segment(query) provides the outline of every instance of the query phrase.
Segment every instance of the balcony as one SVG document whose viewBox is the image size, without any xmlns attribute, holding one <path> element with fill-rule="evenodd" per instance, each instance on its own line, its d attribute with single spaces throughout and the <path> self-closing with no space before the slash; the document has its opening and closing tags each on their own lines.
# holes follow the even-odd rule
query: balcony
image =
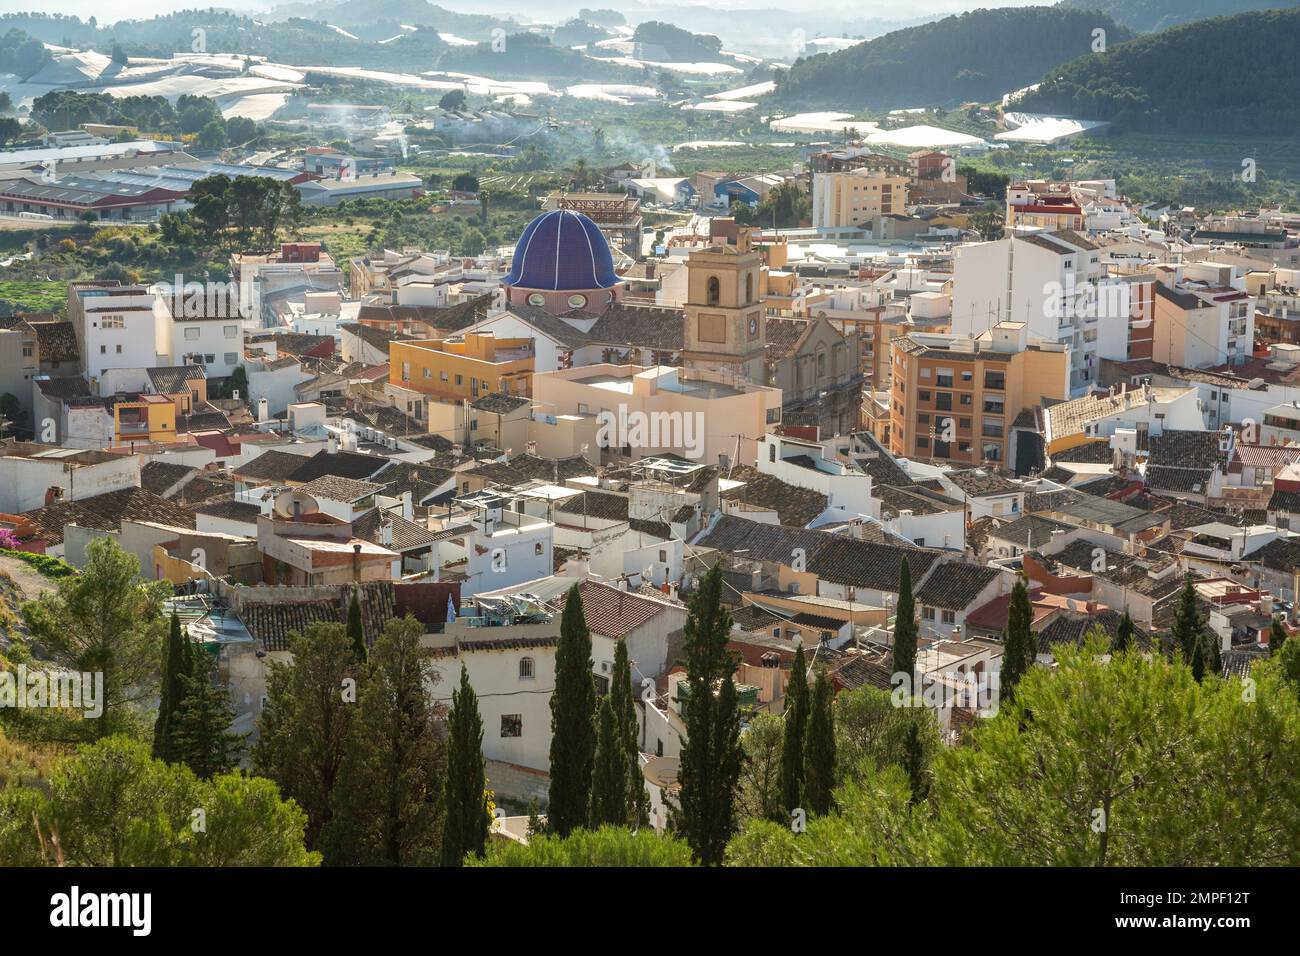
<svg viewBox="0 0 1300 956">
<path fill-rule="evenodd" d="M 992 375 L 986 374 L 984 380 L 984 389 L 988 390 L 1005 391 L 1006 387 L 1005 375 Z"/>
</svg>

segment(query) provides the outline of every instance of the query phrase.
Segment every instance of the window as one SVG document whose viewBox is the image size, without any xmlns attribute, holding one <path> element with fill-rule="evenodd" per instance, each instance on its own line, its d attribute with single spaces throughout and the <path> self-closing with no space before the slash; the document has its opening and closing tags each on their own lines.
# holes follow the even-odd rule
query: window
<svg viewBox="0 0 1300 956">
<path fill-rule="evenodd" d="M 544 553 L 544 546 L 542 542 L 536 542 L 534 546 L 534 552 L 535 556 L 542 556 Z"/>
<path fill-rule="evenodd" d="M 224 353 L 224 363 L 227 365 L 236 365 L 238 362 L 238 353 Z"/>
<path fill-rule="evenodd" d="M 410 362 L 403 362 L 401 375 L 402 381 L 409 381 L 410 377 Z"/>
<path fill-rule="evenodd" d="M 719 279 L 715 276 L 710 276 L 707 282 L 706 293 L 706 303 L 710 305 L 717 305 L 720 301 L 720 284 Z"/>
<path fill-rule="evenodd" d="M 445 371 L 440 371 L 440 381 L 445 383 L 449 381 L 449 374 Z"/>
<path fill-rule="evenodd" d="M 33 358 L 33 346 L 30 344 L 23 344 L 23 358 Z"/>
<path fill-rule="evenodd" d="M 775 444 L 769 444 L 769 462 L 776 462 L 776 454 L 777 450 Z"/>
<path fill-rule="evenodd" d="M 585 296 L 580 294 L 576 294 L 568 296 L 568 304 L 571 308 L 578 309 L 584 308 L 588 301 Z"/>
<path fill-rule="evenodd" d="M 200 337 L 200 329 L 197 327 L 188 327 L 184 329 L 184 338 L 187 340 L 198 340 Z"/>
<path fill-rule="evenodd" d="M 927 390 L 922 390 L 918 392 L 918 401 L 931 401 L 931 392 Z"/>
<path fill-rule="evenodd" d="M 106 345 L 100 345 L 100 354 L 106 354 L 107 352 Z"/>
<path fill-rule="evenodd" d="M 667 552 L 665 549 L 660 549 L 658 553 L 659 556 L 658 559 L 660 563 L 667 563 L 668 559 Z"/>
<path fill-rule="evenodd" d="M 956 624 L 956 615 L 954 610 L 944 610 L 942 613 L 942 619 L 944 624 Z"/>
<path fill-rule="evenodd" d="M 462 375 L 458 374 L 455 377 L 455 384 L 460 387 L 463 383 L 463 379 Z"/>
<path fill-rule="evenodd" d="M 124 316 L 116 315 L 103 316 L 100 324 L 102 328 L 113 328 L 120 329 L 125 327 L 124 320 Z"/>
<path fill-rule="evenodd" d="M 422 369 L 422 374 L 423 378 L 427 379 L 431 378 L 432 370 L 426 367 L 427 368 Z"/>
<path fill-rule="evenodd" d="M 933 621 L 935 620 L 935 608 L 926 606 L 922 608 L 922 617 L 924 620 Z"/>
<path fill-rule="evenodd" d="M 116 354 L 122 354 L 123 348 L 121 344 L 117 344 L 115 347 Z"/>
<path fill-rule="evenodd" d="M 204 354 L 204 360 L 205 364 L 211 364 L 215 362 L 215 354 L 211 353 Z"/>
<path fill-rule="evenodd" d="M 533 306 L 544 306 L 546 302 L 545 296 L 540 293 L 534 293 L 529 295 L 528 299 L 528 303 Z"/>
<path fill-rule="evenodd" d="M 238 334 L 238 326 L 234 325 L 223 326 L 223 333 L 225 338 L 237 338 Z"/>
<path fill-rule="evenodd" d="M 519 663 L 519 679 L 533 679 L 535 675 L 534 668 L 534 660 L 530 657 L 523 657 Z"/>
<path fill-rule="evenodd" d="M 518 714 L 506 714 L 501 716 L 501 732 L 500 737 L 505 738 L 512 737 L 517 738 L 522 736 L 522 715 Z"/>
</svg>

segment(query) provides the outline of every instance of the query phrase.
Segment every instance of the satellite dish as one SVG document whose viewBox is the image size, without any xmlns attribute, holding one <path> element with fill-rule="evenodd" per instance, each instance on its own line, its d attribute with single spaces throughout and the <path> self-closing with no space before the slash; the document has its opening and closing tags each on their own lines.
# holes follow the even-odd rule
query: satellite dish
<svg viewBox="0 0 1300 956">
<path fill-rule="evenodd" d="M 292 518 L 319 513 L 319 504 L 313 496 L 298 489 L 288 489 L 278 494 L 274 502 L 273 510 L 276 517 L 283 518 Z"/>
</svg>

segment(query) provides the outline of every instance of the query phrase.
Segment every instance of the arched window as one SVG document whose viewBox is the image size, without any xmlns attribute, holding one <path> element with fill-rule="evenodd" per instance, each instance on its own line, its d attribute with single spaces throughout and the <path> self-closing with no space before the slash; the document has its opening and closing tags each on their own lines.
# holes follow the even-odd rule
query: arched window
<svg viewBox="0 0 1300 956">
<path fill-rule="evenodd" d="M 519 679 L 534 679 L 534 660 L 530 657 L 525 657 L 520 659 L 519 666 Z"/>
<path fill-rule="evenodd" d="M 753 302 L 754 298 L 754 281 L 752 272 L 746 275 L 745 286 L 746 296 L 745 303 L 748 304 Z"/>
<path fill-rule="evenodd" d="M 706 300 L 708 305 L 718 305 L 720 301 L 720 284 L 719 280 L 715 275 L 708 278 L 707 287 L 707 293 Z"/>
</svg>

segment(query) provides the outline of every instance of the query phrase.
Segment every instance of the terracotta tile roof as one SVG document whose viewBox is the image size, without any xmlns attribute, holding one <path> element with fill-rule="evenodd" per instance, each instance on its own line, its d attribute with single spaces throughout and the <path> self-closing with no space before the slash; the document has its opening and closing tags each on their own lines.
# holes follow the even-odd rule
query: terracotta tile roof
<svg viewBox="0 0 1300 956">
<path fill-rule="evenodd" d="M 558 459 L 550 459 L 522 453 L 506 462 L 486 462 L 466 471 L 464 475 L 483 479 L 500 485 L 513 485 L 532 480 L 558 481 L 562 483 L 571 478 L 596 475 L 596 467 L 581 456 Z"/>
<path fill-rule="evenodd" d="M 199 469 L 186 465 L 169 463 L 156 460 L 147 461 L 141 468 L 140 486 L 154 494 L 163 496 L 175 486 L 191 475 L 198 473 Z"/>
<path fill-rule="evenodd" d="M 268 482 L 280 482 L 286 480 L 306 462 L 306 456 L 273 450 L 263 452 L 246 465 L 237 468 L 231 473 L 239 479 Z"/>
<path fill-rule="evenodd" d="M 737 465 L 729 475 L 731 480 L 745 482 L 742 486 L 729 489 L 720 495 L 724 500 L 740 501 L 752 506 L 775 510 L 782 525 L 803 528 L 827 509 L 827 496 L 819 492 L 790 485 L 775 477 L 763 473 L 748 465 Z"/>
<path fill-rule="evenodd" d="M 233 521 L 256 524 L 256 520 L 261 511 L 261 506 L 247 502 L 238 501 L 230 499 L 206 502 L 194 507 L 193 511 L 197 514 L 202 514 Z"/>
<path fill-rule="evenodd" d="M 132 487 L 68 502 L 59 502 L 25 513 L 25 517 L 37 528 L 38 536 L 52 545 L 62 544 L 65 525 L 71 524 L 102 531 L 119 531 L 123 519 L 149 521 L 186 528 L 194 528 L 195 521 L 193 513 L 143 488 Z"/>
<path fill-rule="evenodd" d="M 1098 627 L 1111 639 L 1116 635 L 1123 614 L 1110 608 L 1096 608 L 1091 614 L 1063 613 L 1037 632 L 1038 648 L 1040 653 L 1050 654 L 1054 645 L 1065 644 L 1081 646 L 1089 632 Z M 1153 643 L 1150 635 L 1135 623 L 1133 629 L 1135 646 L 1143 650 L 1149 650 Z"/>
<path fill-rule="evenodd" d="M 287 477 L 289 481 L 305 484 L 325 476 L 332 476 L 362 480 L 369 479 L 389 463 L 389 459 L 382 456 L 345 451 L 331 452 L 323 450 L 310 457 L 303 460 L 299 468 Z"/>
<path fill-rule="evenodd" d="M 601 520 L 628 521 L 629 511 L 629 500 L 626 496 L 604 492 L 587 491 L 563 501 L 558 508 L 559 512 L 577 516 L 584 515 Z"/>
<path fill-rule="evenodd" d="M 342 503 L 352 503 L 376 494 L 385 488 L 383 484 L 359 480 L 328 474 L 300 486 L 299 490 L 316 497 L 321 497 Z"/>
<path fill-rule="evenodd" d="M 247 588 L 241 595 L 239 616 L 252 636 L 261 641 L 266 651 L 285 651 L 289 649 L 289 635 L 294 632 L 303 633 L 309 625 L 316 623 L 345 624 L 348 605 L 351 599 L 352 585 L 314 587 L 320 594 L 319 598 L 308 600 L 284 600 L 274 587 Z M 394 616 L 393 582 L 363 582 L 360 596 L 363 630 L 367 644 L 372 645 L 382 631 L 385 623 Z"/>
<path fill-rule="evenodd" d="M 674 609 L 670 604 L 637 594 L 621 591 L 617 588 L 598 582 L 588 580 L 579 583 L 579 591 L 583 604 L 584 615 L 588 628 L 594 633 L 611 638 L 625 637 L 659 614 Z M 567 591 L 553 602 L 555 607 L 562 612 L 568 596 Z"/>
<path fill-rule="evenodd" d="M 591 328 L 589 334 L 593 342 L 622 348 L 635 347 L 666 351 L 681 351 L 684 347 L 684 313 L 678 309 L 633 307 L 615 305 L 605 311 Z"/>
<path fill-rule="evenodd" d="M 381 516 L 379 509 L 375 508 L 367 512 L 360 518 L 353 522 L 353 536 L 377 544 L 382 544 L 381 521 L 388 521 L 391 525 L 391 542 L 383 545 L 394 551 L 402 552 L 427 546 L 439 540 L 441 535 L 433 533 L 426 527 L 406 519 L 399 514 L 388 513 Z"/>
<path fill-rule="evenodd" d="M 70 321 L 38 322 L 34 321 L 29 323 L 36 336 L 41 362 L 78 362 L 80 356 L 74 326 Z"/>
<path fill-rule="evenodd" d="M 517 410 L 522 407 L 530 404 L 531 400 L 523 397 L 496 393 L 488 393 L 471 402 L 471 406 L 477 410 L 504 415 Z"/>
<path fill-rule="evenodd" d="M 915 603 L 949 610 L 966 611 L 985 589 L 999 578 L 1004 573 L 995 568 L 956 562 L 944 562 L 935 566 L 915 593 Z"/>
<path fill-rule="evenodd" d="M 147 372 L 154 391 L 160 394 L 176 395 L 191 391 L 188 382 L 196 380 L 204 380 L 206 376 L 205 370 L 199 365 L 187 365 L 149 368 Z"/>
</svg>

